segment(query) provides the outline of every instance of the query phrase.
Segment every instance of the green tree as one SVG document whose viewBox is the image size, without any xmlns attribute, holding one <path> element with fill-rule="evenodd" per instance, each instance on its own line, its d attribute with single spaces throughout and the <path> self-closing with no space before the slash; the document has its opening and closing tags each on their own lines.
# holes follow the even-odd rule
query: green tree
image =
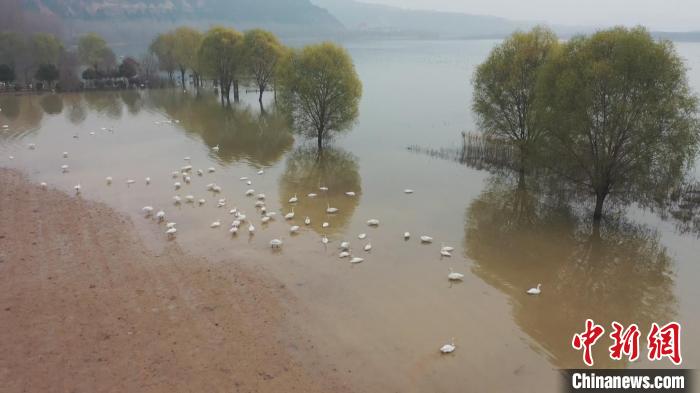
<svg viewBox="0 0 700 393">
<path fill-rule="evenodd" d="M 157 57 L 160 69 L 168 73 L 169 79 L 172 84 L 173 80 L 173 74 L 177 65 L 175 59 L 175 53 L 176 40 L 173 33 L 165 33 L 157 36 L 152 42 L 149 47 L 149 51 Z"/>
<path fill-rule="evenodd" d="M 214 27 L 205 33 L 199 52 L 199 57 L 201 60 L 203 68 L 207 74 L 218 81 L 220 90 L 222 104 L 225 98 L 229 104 L 230 102 L 229 94 L 237 71 L 240 68 L 241 56 L 240 57 L 243 35 L 232 28 Z M 233 101 L 237 100 L 237 96 L 235 96 Z"/>
<path fill-rule="evenodd" d="M 0 82 L 6 83 L 10 83 L 15 81 L 15 74 L 14 70 L 10 65 L 6 64 L 0 64 Z"/>
<path fill-rule="evenodd" d="M 187 27 L 178 27 L 173 33 L 175 39 L 175 43 L 173 52 L 174 60 L 180 72 L 182 86 L 185 87 L 185 78 L 187 70 L 191 71 L 193 75 L 195 84 L 198 86 L 199 82 L 198 80 L 199 70 L 198 53 L 203 37 L 202 33 L 194 29 Z"/>
<path fill-rule="evenodd" d="M 0 34 L 0 64 L 6 64 L 15 71 L 17 64 L 22 56 L 26 49 L 26 44 L 20 35 L 14 32 L 2 31 Z"/>
<path fill-rule="evenodd" d="M 485 62 L 478 66 L 474 74 L 473 83 L 474 88 L 472 109 L 476 113 L 478 124 L 485 134 L 512 142 L 518 147 L 522 161 L 526 158 L 528 149 L 538 140 L 542 130 L 539 123 L 541 116 L 537 113 L 536 98 L 536 87 L 539 74 L 548 54 L 557 44 L 557 37 L 550 29 L 535 26 L 530 32 L 516 32 L 492 50 Z"/>
<path fill-rule="evenodd" d="M 80 38 L 78 44 L 78 55 L 82 64 L 92 67 L 98 73 L 100 68 L 107 68 L 113 65 L 116 57 L 112 51 L 108 46 L 105 40 L 96 33 L 87 33 Z"/>
<path fill-rule="evenodd" d="M 118 71 L 120 76 L 125 78 L 130 79 L 136 76 L 139 72 L 139 64 L 136 60 L 131 57 L 124 58 L 119 66 Z"/>
<path fill-rule="evenodd" d="M 347 129 L 355 120 L 359 111 L 358 107 L 362 92 L 362 84 L 356 72 L 352 59 L 345 49 L 328 42 L 309 46 L 293 52 L 282 61 L 279 71 L 279 82 L 283 107 L 288 111 L 297 131 L 309 137 L 316 137 L 318 145 L 318 150 L 322 150 L 324 141 L 333 132 L 337 132 Z"/>
<path fill-rule="evenodd" d="M 245 32 L 243 44 L 246 70 L 253 80 L 258 88 L 259 92 L 259 102 L 262 109 L 262 103 L 263 93 L 273 82 L 278 62 L 283 54 L 283 47 L 277 38 L 273 33 L 259 29 L 254 29 Z"/>
<path fill-rule="evenodd" d="M 62 52 L 64 49 L 62 42 L 54 35 L 45 33 L 37 33 L 32 37 L 31 46 L 33 62 L 38 65 L 56 65 Z"/>
<path fill-rule="evenodd" d="M 601 220 L 605 199 L 612 193 L 631 198 L 639 202 L 658 200 L 681 181 L 697 151 L 700 134 L 697 115 L 697 100 L 688 86 L 685 67 L 670 41 L 655 41 L 644 28 L 627 29 L 622 27 L 598 32 L 589 37 L 581 36 L 575 37 L 552 53 L 551 58 L 543 68 L 538 87 L 538 98 L 544 115 L 546 155 L 550 168 L 596 196 L 594 221 Z"/>
<path fill-rule="evenodd" d="M 55 64 L 40 64 L 36 72 L 35 78 L 40 81 L 45 82 L 49 88 L 52 88 L 53 84 L 59 77 L 59 71 Z"/>
</svg>

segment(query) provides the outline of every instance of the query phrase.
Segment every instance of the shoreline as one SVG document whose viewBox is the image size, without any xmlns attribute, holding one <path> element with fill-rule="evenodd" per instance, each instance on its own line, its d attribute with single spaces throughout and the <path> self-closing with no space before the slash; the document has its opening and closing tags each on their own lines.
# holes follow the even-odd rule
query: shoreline
<svg viewBox="0 0 700 393">
<path fill-rule="evenodd" d="M 0 327 L 0 347 L 4 348 L 0 362 L 0 380 L 7 392 L 41 391 L 100 392 L 124 391 L 170 392 L 185 391 L 232 392 L 295 391 L 311 392 L 348 391 L 347 385 L 324 370 L 308 369 L 292 356 L 290 349 L 314 352 L 314 346 L 286 323 L 287 307 L 294 307 L 294 300 L 281 283 L 243 267 L 233 258 L 227 263 L 209 264 L 205 258 L 191 256 L 182 251 L 176 242 L 165 241 L 154 250 L 143 243 L 130 219 L 104 205 L 33 184 L 20 171 L 0 168 Z"/>
</svg>

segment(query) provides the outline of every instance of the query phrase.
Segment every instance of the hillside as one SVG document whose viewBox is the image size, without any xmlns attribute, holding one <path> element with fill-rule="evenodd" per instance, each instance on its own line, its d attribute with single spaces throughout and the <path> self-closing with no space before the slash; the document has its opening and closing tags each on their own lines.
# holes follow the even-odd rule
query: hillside
<svg viewBox="0 0 700 393">
<path fill-rule="evenodd" d="M 502 37 L 519 28 L 528 28 L 534 24 L 529 22 L 519 22 L 497 17 L 456 13 L 432 11 L 413 10 L 349 0 L 312 0 L 314 4 L 326 9 L 337 18 L 350 30 L 371 33 L 433 38 L 465 38 Z"/>
</svg>

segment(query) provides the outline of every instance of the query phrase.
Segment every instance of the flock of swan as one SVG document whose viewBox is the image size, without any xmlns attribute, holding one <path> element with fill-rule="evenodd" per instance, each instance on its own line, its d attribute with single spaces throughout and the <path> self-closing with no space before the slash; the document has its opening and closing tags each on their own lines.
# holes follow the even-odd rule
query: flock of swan
<svg viewBox="0 0 700 393">
<path fill-rule="evenodd" d="M 187 164 L 178 169 L 171 172 L 174 190 L 179 192 L 183 187 L 183 183 L 187 185 L 192 184 L 192 176 L 202 177 L 207 173 L 213 173 L 217 170 L 213 167 L 207 168 L 206 172 L 201 169 L 194 170 L 190 157 L 183 157 Z M 165 229 L 164 233 L 170 239 L 174 239 L 178 232 L 176 221 L 168 221 L 165 210 L 155 208 L 149 205 L 142 208 L 143 215 L 147 218 L 152 218 L 158 223 L 164 225 Z M 268 210 L 265 193 L 258 193 L 252 188 L 245 191 L 244 196 L 255 199 L 254 205 L 261 224 L 266 224 L 277 217 L 277 212 Z M 256 227 L 246 213 L 235 207 L 228 211 L 233 219 L 229 227 L 229 231 L 232 236 L 237 236 L 246 223 L 249 237 L 256 233 Z M 346 259 L 352 264 L 358 264 L 364 262 L 364 258 L 353 253 L 349 240 L 342 240 L 339 245 L 337 258 Z M 300 225 L 293 224 L 295 215 L 294 207 L 300 200 L 299 195 L 293 194 L 287 201 L 290 207 L 289 211 L 282 216 L 284 220 L 292 223 L 289 227 L 289 234 L 294 235 L 300 232 Z M 197 199 L 192 195 L 188 194 L 183 197 L 179 195 L 173 196 L 172 201 L 173 205 L 190 204 L 204 205 L 207 201 L 203 198 Z M 450 282 L 461 281 L 466 277 L 463 273 L 456 272 L 450 267 L 447 278 Z M 451 257 L 454 248 L 442 242 L 439 251 L 441 257 Z M 457 347 L 453 337 L 450 342 L 440 348 L 441 353 L 446 354 L 454 352 Z M 269 241 L 269 246 L 273 249 L 279 250 L 284 244 L 283 238 L 275 238 Z M 213 182 L 206 185 L 206 190 L 216 195 L 222 193 L 222 188 Z M 432 244 L 434 239 L 430 235 L 423 234 L 418 237 L 421 244 Z M 335 215 L 341 210 L 327 203 L 325 211 L 328 215 Z M 541 291 L 541 283 L 536 286 L 527 290 L 526 295 L 539 295 Z M 377 228 L 380 224 L 379 219 L 373 218 L 366 221 L 368 227 Z M 362 247 L 363 252 L 370 252 L 373 246 L 369 240 Z M 218 198 L 217 207 L 222 208 L 226 206 L 227 202 L 226 198 Z M 210 224 L 210 228 L 218 228 L 222 226 L 221 220 L 217 219 Z M 331 242 L 324 233 L 319 241 L 326 246 Z M 71 169 L 67 163 L 60 166 L 61 173 L 67 173 Z M 83 188 L 79 183 L 74 186 L 75 195 L 81 194 Z M 244 176 L 239 178 L 249 186 L 253 183 L 250 177 Z M 107 186 L 112 185 L 114 180 L 110 175 L 104 178 Z M 306 216 L 303 220 L 304 225 L 309 227 L 312 223 L 310 217 Z M 347 190 L 344 194 L 348 197 L 356 197 L 356 192 Z M 410 232 L 403 232 L 403 240 L 409 240 L 412 236 Z M 367 239 L 367 233 L 359 233 L 356 238 L 363 240 Z M 316 198 L 319 194 L 311 192 L 305 196 L 311 199 Z M 36 150 L 37 146 L 33 143 L 29 143 L 26 147 L 30 150 Z M 220 152 L 220 146 L 216 145 L 210 149 L 215 153 Z M 137 182 L 133 179 L 128 179 L 124 182 L 129 186 Z M 144 177 L 144 184 L 151 185 L 151 177 Z M 325 192 L 329 191 L 328 187 L 320 186 L 318 192 Z M 405 189 L 404 194 L 413 194 L 415 190 Z M 327 222 L 323 222 L 320 227 L 327 228 L 331 225 Z M 45 189 L 49 186 L 46 182 L 41 182 L 40 186 Z M 62 156 L 65 160 L 70 156 L 67 152 L 63 152 Z M 258 170 L 257 175 L 263 175 L 265 170 Z M 3 129 L 9 128 L 4 124 Z"/>
</svg>

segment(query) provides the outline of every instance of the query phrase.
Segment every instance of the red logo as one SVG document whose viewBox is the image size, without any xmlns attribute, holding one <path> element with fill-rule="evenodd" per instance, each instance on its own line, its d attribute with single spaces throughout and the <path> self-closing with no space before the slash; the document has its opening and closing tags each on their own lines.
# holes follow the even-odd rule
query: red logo
<svg viewBox="0 0 700 393">
<path fill-rule="evenodd" d="M 594 364 L 592 355 L 591 348 L 604 333 L 604 327 L 597 325 L 590 319 L 586 319 L 586 330 L 581 333 L 575 334 L 572 340 L 572 344 L 573 348 L 579 350 L 583 349 L 583 360 L 586 365 L 591 366 Z"/>
</svg>

